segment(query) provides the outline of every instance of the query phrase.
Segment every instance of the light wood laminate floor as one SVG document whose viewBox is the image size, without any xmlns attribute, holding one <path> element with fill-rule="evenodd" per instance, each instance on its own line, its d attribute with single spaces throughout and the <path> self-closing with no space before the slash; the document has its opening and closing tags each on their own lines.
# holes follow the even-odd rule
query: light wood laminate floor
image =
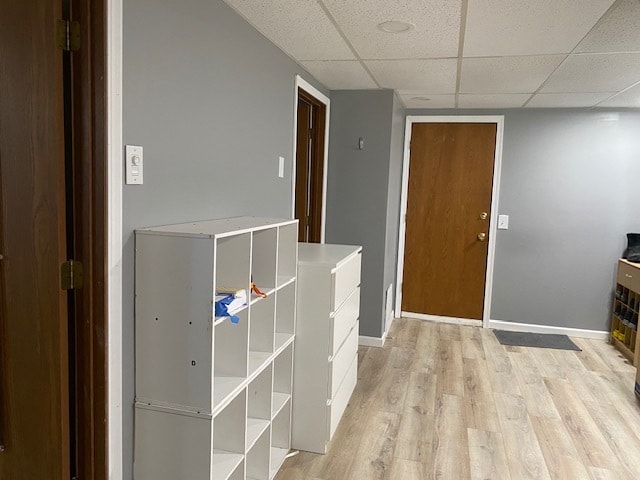
<svg viewBox="0 0 640 480">
<path fill-rule="evenodd" d="M 326 455 L 302 452 L 286 461 L 276 480 L 363 480 L 484 479 L 635 480 L 640 478 L 640 404 L 634 396 L 635 369 L 606 341 L 573 339 L 583 352 L 533 348 L 501 346 L 490 330 L 396 318 L 384 348 L 359 348 L 358 384 Z"/>
</svg>

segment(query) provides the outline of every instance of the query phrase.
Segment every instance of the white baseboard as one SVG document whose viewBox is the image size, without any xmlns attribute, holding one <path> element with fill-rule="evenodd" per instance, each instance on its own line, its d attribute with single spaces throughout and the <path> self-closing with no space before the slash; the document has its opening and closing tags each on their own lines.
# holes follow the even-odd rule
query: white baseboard
<svg viewBox="0 0 640 480">
<path fill-rule="evenodd" d="M 376 337 L 363 336 L 359 336 L 359 346 L 374 347 L 383 348 L 386 338 L 388 332 L 384 332 L 382 338 Z"/>
<path fill-rule="evenodd" d="M 550 334 L 562 334 L 575 337 L 604 340 L 608 339 L 610 335 L 609 331 L 592 330 L 553 326 L 520 323 L 495 320 L 489 320 L 489 328 L 511 331 Z"/>
<path fill-rule="evenodd" d="M 401 318 L 410 318 L 422 320 L 461 325 L 481 327 L 482 325 L 482 320 L 478 320 L 462 318 L 441 316 L 417 313 L 401 311 Z"/>
</svg>

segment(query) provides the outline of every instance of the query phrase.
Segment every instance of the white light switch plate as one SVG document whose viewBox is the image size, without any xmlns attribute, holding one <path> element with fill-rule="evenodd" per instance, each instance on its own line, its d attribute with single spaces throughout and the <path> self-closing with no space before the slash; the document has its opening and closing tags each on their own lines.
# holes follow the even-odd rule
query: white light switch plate
<svg viewBox="0 0 640 480">
<path fill-rule="evenodd" d="M 507 230 L 509 227 L 509 216 L 507 215 L 499 215 L 498 220 L 498 229 Z"/>
<path fill-rule="evenodd" d="M 125 160 L 126 180 L 126 184 L 143 184 L 143 146 L 126 145 L 125 150 Z"/>
</svg>

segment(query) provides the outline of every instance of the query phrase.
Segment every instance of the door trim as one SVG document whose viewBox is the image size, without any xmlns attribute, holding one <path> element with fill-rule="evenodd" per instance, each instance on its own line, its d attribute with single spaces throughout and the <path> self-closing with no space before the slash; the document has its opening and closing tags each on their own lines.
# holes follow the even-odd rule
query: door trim
<svg viewBox="0 0 640 480">
<path fill-rule="evenodd" d="M 107 292 L 107 353 L 108 357 L 107 444 L 108 480 L 123 479 L 123 409 L 122 404 L 123 384 L 122 333 L 122 261 L 123 245 L 122 232 L 123 154 L 122 131 L 123 127 L 122 104 L 122 62 L 123 58 L 122 41 L 123 0 L 107 0 L 107 24 L 106 29 L 107 65 L 107 182 L 107 223 L 108 227 L 107 268 L 108 281 Z"/>
<path fill-rule="evenodd" d="M 398 246 L 396 297 L 395 311 L 403 313 L 401 309 L 406 225 L 406 220 L 410 159 L 410 144 L 413 123 L 496 123 L 496 141 L 494 159 L 494 170 L 492 190 L 491 210 L 489 230 L 489 243 L 488 247 L 482 324 L 485 329 L 489 327 L 496 239 L 498 210 L 498 202 L 502 156 L 502 151 L 504 124 L 504 115 L 480 115 L 440 116 L 436 115 L 418 116 L 407 115 L 406 119 L 402 179 L 400 220 Z"/>
<path fill-rule="evenodd" d="M 293 124 L 293 149 L 291 173 L 291 197 L 292 201 L 291 218 L 295 218 L 295 199 L 296 177 L 297 126 L 298 92 L 299 87 L 314 97 L 326 106 L 324 141 L 324 156 L 323 161 L 324 165 L 323 172 L 322 203 L 322 211 L 321 236 L 320 243 L 325 243 L 327 179 L 328 163 L 329 126 L 330 114 L 330 99 L 306 81 L 299 75 L 295 75 L 294 83 Z"/>
</svg>

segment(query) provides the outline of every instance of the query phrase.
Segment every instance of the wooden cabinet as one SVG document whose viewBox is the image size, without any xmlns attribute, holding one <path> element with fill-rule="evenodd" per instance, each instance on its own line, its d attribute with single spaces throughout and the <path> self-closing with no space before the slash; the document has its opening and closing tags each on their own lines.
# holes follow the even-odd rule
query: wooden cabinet
<svg viewBox="0 0 640 480">
<path fill-rule="evenodd" d="M 297 327 L 296 337 L 292 432 L 292 447 L 318 453 L 326 453 L 327 444 L 335 431 L 350 398 L 357 380 L 357 356 L 359 325 L 361 246 L 306 244 L 300 242 L 298 264 Z"/>
<path fill-rule="evenodd" d="M 290 447 L 297 255 L 297 221 L 241 217 L 136 230 L 136 379 L 134 475 L 136 480 L 246 480 L 270 480 L 280 467 Z M 249 295 L 245 306 L 233 312 L 237 318 L 215 317 L 214 300 L 217 288 L 244 288 L 249 293 L 251 279 L 267 296 Z"/>
<path fill-rule="evenodd" d="M 617 279 L 614 297 L 611 332 L 611 343 L 626 356 L 632 364 L 637 366 L 640 352 L 640 337 L 637 333 L 638 315 L 640 308 L 640 264 L 630 262 L 621 258 L 618 262 Z"/>
</svg>

